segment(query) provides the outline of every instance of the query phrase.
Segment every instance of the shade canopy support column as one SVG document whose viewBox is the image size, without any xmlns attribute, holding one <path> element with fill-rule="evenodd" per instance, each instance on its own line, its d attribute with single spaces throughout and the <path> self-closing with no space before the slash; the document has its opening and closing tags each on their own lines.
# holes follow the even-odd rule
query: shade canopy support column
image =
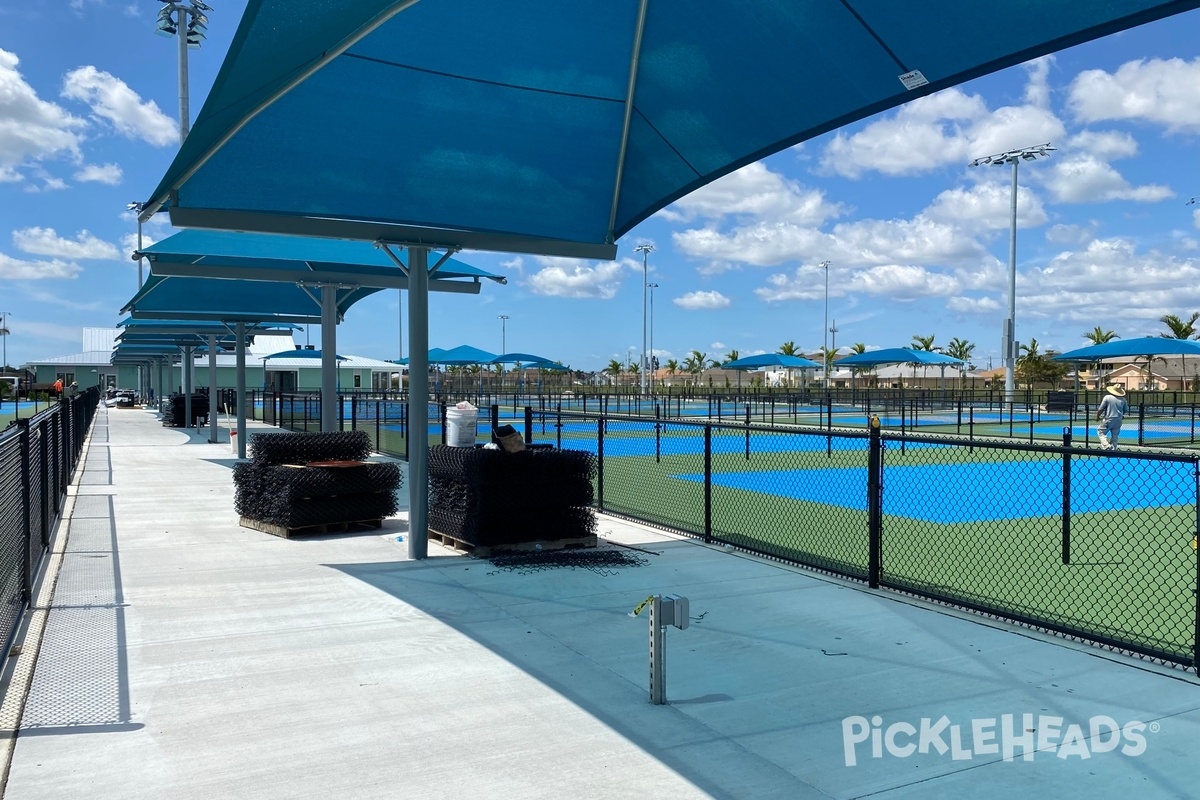
<svg viewBox="0 0 1200 800">
<path fill-rule="evenodd" d="M 236 349 L 236 384 L 237 398 L 236 402 L 237 426 L 237 458 L 246 459 L 246 322 L 240 321 L 235 325 Z"/>
<path fill-rule="evenodd" d="M 410 378 L 409 389 L 409 556 L 414 559 L 427 558 L 428 532 L 428 426 L 429 422 L 428 405 L 429 386 L 428 361 L 429 340 L 428 333 L 428 247 L 409 247 L 409 374 Z"/>
<path fill-rule="evenodd" d="M 192 417 L 192 387 L 191 382 L 192 376 L 193 350 L 192 346 L 183 346 L 183 359 L 181 363 L 181 389 L 184 395 L 184 429 L 190 428 Z"/>
<path fill-rule="evenodd" d="M 338 403 L 337 388 L 336 328 L 337 320 L 337 285 L 321 285 L 321 362 L 322 366 L 321 389 L 321 431 L 328 432 L 336 430 L 338 417 L 336 405 Z"/>
<path fill-rule="evenodd" d="M 219 439 L 217 419 L 218 405 L 217 370 L 217 347 L 215 334 L 208 334 L 207 343 L 209 354 L 208 368 L 209 382 L 209 411 L 208 415 L 209 423 L 209 443 L 217 443 Z"/>
</svg>

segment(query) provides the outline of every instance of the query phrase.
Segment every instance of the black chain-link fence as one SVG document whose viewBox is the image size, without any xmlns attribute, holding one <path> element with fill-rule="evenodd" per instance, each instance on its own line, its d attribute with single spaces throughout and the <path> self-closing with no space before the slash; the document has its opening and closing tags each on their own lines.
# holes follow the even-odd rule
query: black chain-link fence
<svg viewBox="0 0 1200 800">
<path fill-rule="evenodd" d="M 1103 451 L 1073 439 L 1072 428 L 1060 428 L 1058 443 L 924 435 L 907 431 L 781 428 L 761 425 L 584 415 L 556 410 L 534 413 L 535 439 L 598 454 L 597 505 L 600 509 L 763 554 L 1081 638 L 1180 665 L 1200 666 L 1200 624 L 1197 614 L 1200 565 L 1195 543 L 1200 523 L 1200 454 L 1143 449 Z"/>
<path fill-rule="evenodd" d="M 0 432 L 0 638 L 6 654 L 30 600 L 33 584 L 47 549 L 52 531 L 61 510 L 63 498 L 76 466 L 99 401 L 99 391 L 93 388 L 37 414 L 31 418 L 18 419 Z"/>
</svg>

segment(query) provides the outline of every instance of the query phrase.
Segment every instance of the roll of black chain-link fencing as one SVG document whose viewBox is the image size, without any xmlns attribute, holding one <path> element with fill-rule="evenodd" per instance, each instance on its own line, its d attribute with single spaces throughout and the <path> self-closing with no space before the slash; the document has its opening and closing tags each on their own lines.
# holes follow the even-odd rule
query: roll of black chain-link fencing
<svg viewBox="0 0 1200 800">
<path fill-rule="evenodd" d="M 439 445 L 430 448 L 429 467 L 430 491 L 429 526 L 438 532 L 474 545 L 490 545 L 576 538 L 595 535 L 595 520 L 591 507 L 596 460 L 592 453 L 572 450 L 532 449 L 515 453 L 477 448 L 459 448 Z"/>
<path fill-rule="evenodd" d="M 257 433 L 251 437 L 253 459 L 234 465 L 235 509 L 240 516 L 289 528 L 300 528 L 333 523 L 377 520 L 393 515 L 398 509 L 397 491 L 403 481 L 398 464 L 387 462 L 362 462 L 370 453 L 370 437 L 363 431 L 348 432 L 278 433 Z M 329 467 L 313 466 L 326 462 L 333 462 Z"/>
</svg>

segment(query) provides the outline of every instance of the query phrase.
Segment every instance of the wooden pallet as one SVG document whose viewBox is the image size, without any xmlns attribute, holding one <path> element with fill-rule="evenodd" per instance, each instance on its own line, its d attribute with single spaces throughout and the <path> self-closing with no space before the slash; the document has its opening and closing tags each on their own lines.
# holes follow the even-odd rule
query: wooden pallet
<svg viewBox="0 0 1200 800">
<path fill-rule="evenodd" d="M 496 554 L 519 552 L 548 551 L 585 548 L 592 548 L 598 545 L 597 535 L 550 540 L 496 544 L 492 545 L 476 545 L 431 529 L 429 529 L 429 540 L 439 543 L 448 548 L 483 558 Z"/>
<path fill-rule="evenodd" d="M 360 527 L 375 529 L 381 528 L 383 522 L 382 518 L 329 523 L 291 528 L 243 516 L 240 520 L 240 525 L 284 538 L 291 538 L 295 536 L 348 532 Z"/>
</svg>

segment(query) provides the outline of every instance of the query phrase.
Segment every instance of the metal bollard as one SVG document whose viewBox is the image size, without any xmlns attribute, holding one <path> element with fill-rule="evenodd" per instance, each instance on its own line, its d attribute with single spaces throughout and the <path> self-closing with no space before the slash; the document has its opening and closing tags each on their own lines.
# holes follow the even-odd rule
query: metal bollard
<svg viewBox="0 0 1200 800">
<path fill-rule="evenodd" d="M 632 616 L 637 616 L 644 608 L 649 607 L 649 617 L 650 703 L 655 704 L 666 704 L 665 643 L 665 631 L 667 626 L 673 626 L 685 630 L 689 624 L 689 602 L 687 598 L 676 595 L 651 595 L 632 612 Z"/>
</svg>

